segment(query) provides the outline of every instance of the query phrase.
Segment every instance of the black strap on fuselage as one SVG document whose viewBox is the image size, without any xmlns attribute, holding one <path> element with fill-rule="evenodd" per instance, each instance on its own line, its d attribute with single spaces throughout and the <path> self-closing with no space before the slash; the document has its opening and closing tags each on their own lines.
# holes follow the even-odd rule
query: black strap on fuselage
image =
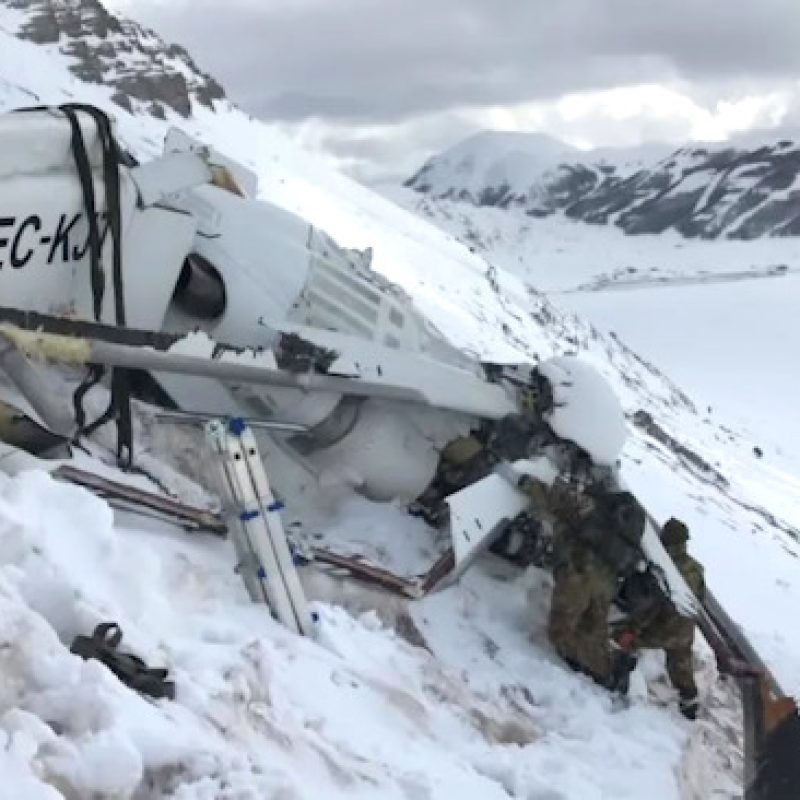
<svg viewBox="0 0 800 800">
<path fill-rule="evenodd" d="M 122 263 L 121 237 L 122 233 L 119 166 L 120 154 L 108 116 L 101 110 L 87 104 L 67 104 L 59 107 L 70 123 L 72 134 L 72 147 L 89 225 L 89 251 L 94 314 L 96 321 L 100 321 L 105 290 L 105 275 L 102 265 L 102 241 L 99 230 L 91 168 L 78 116 L 81 112 L 91 117 L 95 122 L 103 156 L 103 176 L 109 233 L 112 245 L 112 277 L 115 323 L 123 328 L 126 324 Z M 77 389 L 73 397 L 78 428 L 76 436 L 87 436 L 114 419 L 117 425 L 117 457 L 124 466 L 130 467 L 133 457 L 133 438 L 130 399 L 130 377 L 128 369 L 114 368 L 111 372 L 111 399 L 106 411 L 91 424 L 86 425 L 83 401 L 88 391 L 102 379 L 105 369 L 99 365 L 91 365 L 86 377 Z"/>
<path fill-rule="evenodd" d="M 92 172 L 80 123 L 76 111 L 67 105 L 61 108 L 71 126 L 71 145 L 77 173 L 81 186 L 83 202 L 87 214 L 89 235 L 88 246 L 91 269 L 91 287 L 93 298 L 93 310 L 95 321 L 101 321 L 102 303 L 105 287 L 105 274 L 102 268 L 101 257 L 101 245 Z"/>
</svg>

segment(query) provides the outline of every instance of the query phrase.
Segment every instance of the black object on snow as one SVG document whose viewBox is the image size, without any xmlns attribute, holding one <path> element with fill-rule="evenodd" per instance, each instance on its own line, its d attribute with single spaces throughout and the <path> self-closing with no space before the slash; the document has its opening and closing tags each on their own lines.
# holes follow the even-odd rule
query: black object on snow
<svg viewBox="0 0 800 800">
<path fill-rule="evenodd" d="M 100 661 L 112 671 L 121 682 L 138 692 L 157 698 L 175 699 L 175 683 L 166 679 L 169 670 L 162 668 L 150 668 L 138 657 L 129 653 L 122 653 L 117 649 L 122 639 L 121 627 L 115 622 L 105 622 L 98 625 L 91 636 L 78 635 L 70 646 L 70 651 L 86 660 L 93 658 Z"/>
</svg>

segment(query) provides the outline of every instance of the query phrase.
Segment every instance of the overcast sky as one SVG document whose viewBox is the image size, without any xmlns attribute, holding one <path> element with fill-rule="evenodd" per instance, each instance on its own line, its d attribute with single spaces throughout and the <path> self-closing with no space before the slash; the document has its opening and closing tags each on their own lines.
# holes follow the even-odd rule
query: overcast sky
<svg viewBox="0 0 800 800">
<path fill-rule="evenodd" d="M 637 144 L 644 141 L 682 142 L 690 138 L 719 140 L 746 130 L 794 126 L 800 94 L 800 0 L 110 0 L 108 5 L 157 30 L 164 38 L 186 45 L 200 65 L 220 79 L 232 99 L 252 114 L 279 125 L 356 176 L 367 181 L 410 174 L 431 154 L 482 128 L 544 131 L 580 147 Z"/>
</svg>

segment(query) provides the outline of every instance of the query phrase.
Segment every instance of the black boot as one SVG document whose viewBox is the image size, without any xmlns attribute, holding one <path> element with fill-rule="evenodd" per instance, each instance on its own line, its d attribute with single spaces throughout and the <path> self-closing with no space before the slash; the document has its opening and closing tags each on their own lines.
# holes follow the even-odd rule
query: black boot
<svg viewBox="0 0 800 800">
<path fill-rule="evenodd" d="M 694 721 L 697 717 L 699 709 L 699 703 L 696 689 L 680 691 L 679 709 L 682 715 L 689 720 Z"/>
<path fill-rule="evenodd" d="M 614 650 L 612 653 L 612 659 L 611 674 L 607 688 L 613 692 L 617 692 L 623 696 L 627 695 L 629 689 L 630 675 L 637 666 L 638 660 L 636 656 L 624 650 Z"/>
</svg>

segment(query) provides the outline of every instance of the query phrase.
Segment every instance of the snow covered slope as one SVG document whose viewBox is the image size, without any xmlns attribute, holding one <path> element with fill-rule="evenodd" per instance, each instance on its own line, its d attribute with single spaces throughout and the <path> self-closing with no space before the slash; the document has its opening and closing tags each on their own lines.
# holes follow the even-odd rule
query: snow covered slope
<svg viewBox="0 0 800 800">
<path fill-rule="evenodd" d="M 483 132 L 430 159 L 405 185 L 435 199 L 459 200 L 482 206 L 519 209 L 536 218 L 561 213 L 572 219 L 598 224 L 614 224 L 631 234 L 654 233 L 674 229 L 686 237 L 751 239 L 763 236 L 795 236 L 800 234 L 800 145 L 787 139 L 754 147 L 736 144 L 689 146 L 671 152 L 667 147 L 649 146 L 629 150 L 602 149 L 582 152 L 539 134 Z"/>
<path fill-rule="evenodd" d="M 623 798 L 734 797 L 737 759 L 730 692 L 714 681 L 708 651 L 698 644 L 706 717 L 693 727 L 676 713 L 657 658 L 641 668 L 631 708 L 614 710 L 605 692 L 564 669 L 547 644 L 543 626 L 550 579 L 533 569 L 520 574 L 485 558 L 455 587 L 402 609 L 378 596 L 369 601 L 417 647 L 412 646 L 370 614 L 352 616 L 334 603 L 324 581 L 308 579 L 321 619 L 316 643 L 292 637 L 246 601 L 228 542 L 196 538 L 112 513 L 102 502 L 34 471 L 0 479 L 0 598 L 4 687 L 0 695 L 0 769 L 13 797 L 216 798 L 402 798 L 406 800 L 466 798 Z M 0 108 L 80 99 L 112 110 L 126 144 L 142 157 L 158 152 L 168 123 L 178 125 L 258 171 L 263 198 L 309 219 L 348 247 L 373 247 L 373 266 L 408 291 L 418 306 L 455 344 L 493 360 L 534 359 L 577 351 L 610 379 L 627 410 L 633 435 L 625 454 L 624 477 L 659 519 L 680 514 L 694 530 L 693 549 L 707 564 L 709 581 L 791 690 L 800 693 L 800 646 L 793 615 L 800 602 L 798 515 L 789 480 L 767 460 L 754 459 L 749 441 L 701 412 L 683 392 L 622 344 L 552 305 L 517 276 L 500 270 L 433 226 L 355 184 L 219 98 L 206 104 L 189 91 L 189 115 L 162 103 L 165 120 L 132 103 L 132 114 L 113 98 L 119 89 L 77 78 L 74 40 L 37 44 L 16 36 L 29 18 L 11 1 L 0 5 Z M 177 681 L 177 700 L 151 703 L 127 690 L 98 664 L 82 663 L 67 651 L 72 636 L 109 617 L 123 624 L 125 645 L 152 664 L 168 664 Z M 428 531 L 400 508 L 357 502 L 330 509 L 316 533 L 374 553 L 424 553 Z M 45 6 L 89 8 L 88 4 L 50 2 Z M 365 598 L 347 595 L 349 605 L 364 607 Z M 287 524 L 302 510 L 288 507 Z"/>
</svg>

